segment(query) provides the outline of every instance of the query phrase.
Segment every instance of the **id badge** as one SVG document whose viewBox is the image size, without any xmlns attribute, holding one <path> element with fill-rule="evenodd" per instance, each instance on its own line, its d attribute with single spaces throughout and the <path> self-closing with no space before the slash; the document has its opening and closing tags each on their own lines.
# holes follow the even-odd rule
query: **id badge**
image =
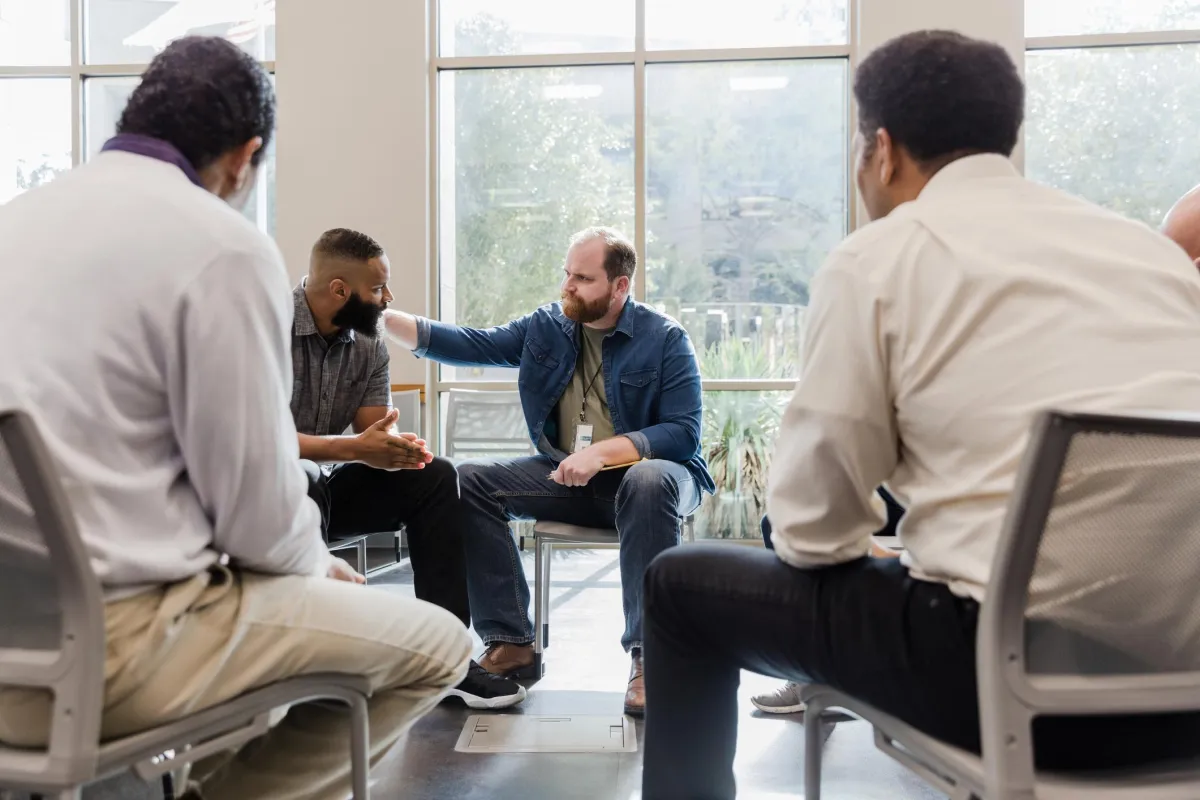
<svg viewBox="0 0 1200 800">
<path fill-rule="evenodd" d="M 577 453 L 588 447 L 592 444 L 594 426 L 590 424 L 581 424 L 576 425 L 574 445 L 572 453 Z"/>
</svg>

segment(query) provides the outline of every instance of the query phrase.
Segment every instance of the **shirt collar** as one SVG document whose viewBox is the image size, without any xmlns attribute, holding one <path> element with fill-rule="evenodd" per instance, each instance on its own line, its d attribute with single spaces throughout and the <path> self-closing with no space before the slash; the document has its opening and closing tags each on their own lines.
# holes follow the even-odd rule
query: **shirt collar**
<svg viewBox="0 0 1200 800">
<path fill-rule="evenodd" d="M 126 133 L 117 135 L 107 141 L 102 147 L 102 151 L 121 151 L 155 159 L 178 167 L 196 187 L 204 188 L 197 171 L 191 163 L 175 146 L 163 140 L 147 136 Z"/>
<path fill-rule="evenodd" d="M 293 335 L 298 336 L 318 335 L 319 331 L 308 303 L 305 291 L 306 277 L 293 289 L 294 308 Z M 352 329 L 344 328 L 339 333 L 336 338 L 342 341 L 353 342 L 356 338 L 355 333 Z"/>
<path fill-rule="evenodd" d="M 998 154 L 982 154 L 963 157 L 952 162 L 941 169 L 929 180 L 921 192 L 919 198 L 935 197 L 943 193 L 952 192 L 964 185 L 979 180 L 1020 177 L 1020 173 L 1008 158 Z"/>
</svg>

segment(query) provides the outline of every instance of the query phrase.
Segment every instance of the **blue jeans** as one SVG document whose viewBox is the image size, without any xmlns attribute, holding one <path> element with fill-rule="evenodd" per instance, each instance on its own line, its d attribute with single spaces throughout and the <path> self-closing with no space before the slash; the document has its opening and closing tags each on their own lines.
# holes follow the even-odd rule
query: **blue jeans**
<svg viewBox="0 0 1200 800">
<path fill-rule="evenodd" d="M 548 479 L 556 465 L 544 455 L 507 460 L 468 461 L 459 465 L 471 613 L 475 630 L 487 645 L 500 642 L 528 644 L 535 638 L 530 612 L 530 590 L 508 521 L 516 520 L 541 520 L 598 528 L 615 528 L 620 534 L 619 558 L 626 626 L 622 641 L 625 651 L 642 646 L 642 592 L 645 570 L 658 554 L 679 543 L 682 520 L 699 508 L 701 491 L 685 466 L 662 460 L 645 461 L 627 469 L 600 472 L 585 488 L 567 488 Z"/>
</svg>

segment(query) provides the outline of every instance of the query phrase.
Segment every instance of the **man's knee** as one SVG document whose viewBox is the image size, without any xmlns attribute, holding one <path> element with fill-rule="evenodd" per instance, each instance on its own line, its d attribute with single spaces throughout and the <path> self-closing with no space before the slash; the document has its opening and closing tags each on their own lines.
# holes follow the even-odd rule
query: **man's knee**
<svg viewBox="0 0 1200 800">
<path fill-rule="evenodd" d="M 639 504 L 676 503 L 678 493 L 674 478 L 666 462 L 651 460 L 641 462 L 629 468 L 622 481 L 617 494 L 617 505 L 621 506 L 626 502 L 636 498 Z"/>
<path fill-rule="evenodd" d="M 469 496 L 480 497 L 488 494 L 498 467 L 495 462 L 484 460 L 463 461 L 457 465 L 458 478 L 461 495 L 465 499 Z"/>
<path fill-rule="evenodd" d="M 464 678 L 473 648 L 473 641 L 466 627 L 453 614 L 438 607 L 427 607 L 427 612 L 433 615 L 420 638 L 420 647 L 411 647 L 412 642 L 406 641 L 402 645 L 403 661 L 410 661 L 415 658 L 423 660 L 420 665 L 412 664 L 400 665 L 400 672 L 411 675 L 410 669 L 414 667 L 417 678 L 400 681 L 410 686 L 422 685 L 438 689 L 454 687 Z"/>
<path fill-rule="evenodd" d="M 436 456 L 431 462 L 425 465 L 423 471 L 430 475 L 432 479 L 449 487 L 453 487 L 455 492 L 459 492 L 459 473 L 453 462 L 446 458 Z"/>
</svg>

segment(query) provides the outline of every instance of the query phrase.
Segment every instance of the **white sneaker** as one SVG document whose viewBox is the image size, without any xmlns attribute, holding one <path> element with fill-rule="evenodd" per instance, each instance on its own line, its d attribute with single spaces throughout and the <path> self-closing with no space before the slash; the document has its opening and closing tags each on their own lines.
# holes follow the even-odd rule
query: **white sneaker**
<svg viewBox="0 0 1200 800">
<path fill-rule="evenodd" d="M 774 691 L 753 697 L 751 701 L 756 708 L 762 712 L 772 714 L 791 714 L 800 712 L 805 709 L 805 704 L 800 698 L 801 683 L 789 682 Z"/>
</svg>

